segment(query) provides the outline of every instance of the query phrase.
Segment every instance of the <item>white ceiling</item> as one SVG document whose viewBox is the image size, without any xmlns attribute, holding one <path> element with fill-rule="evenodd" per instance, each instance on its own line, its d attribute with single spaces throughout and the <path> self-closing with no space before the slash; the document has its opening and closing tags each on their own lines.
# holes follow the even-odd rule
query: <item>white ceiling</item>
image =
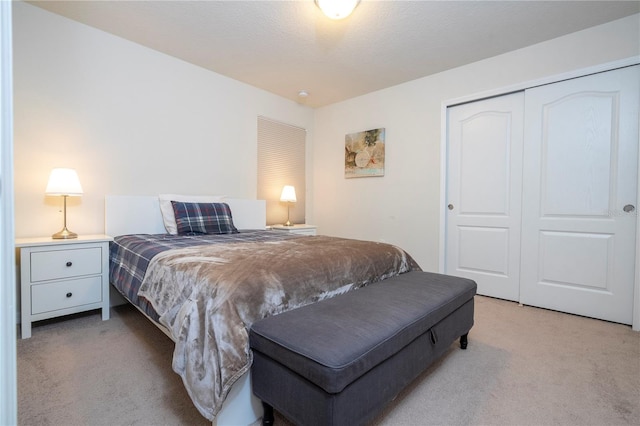
<svg viewBox="0 0 640 426">
<path fill-rule="evenodd" d="M 29 3 L 251 85 L 313 107 L 322 106 L 436 73 L 640 12 L 640 1 L 379 1 L 363 0 L 350 17 L 342 21 L 334 21 L 324 17 L 312 0 L 280 1 L 253 0 L 237 1 L 33 1 Z M 306 100 L 298 97 L 300 89 L 310 92 Z"/>
</svg>

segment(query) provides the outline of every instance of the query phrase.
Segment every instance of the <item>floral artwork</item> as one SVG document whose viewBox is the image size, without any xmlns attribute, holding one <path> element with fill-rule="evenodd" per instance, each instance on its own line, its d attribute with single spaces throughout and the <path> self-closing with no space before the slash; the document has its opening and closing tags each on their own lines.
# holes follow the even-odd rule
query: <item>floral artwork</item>
<svg viewBox="0 0 640 426">
<path fill-rule="evenodd" d="M 385 148 L 385 128 L 380 128 L 345 135 L 345 178 L 379 176 L 384 176 Z"/>
</svg>

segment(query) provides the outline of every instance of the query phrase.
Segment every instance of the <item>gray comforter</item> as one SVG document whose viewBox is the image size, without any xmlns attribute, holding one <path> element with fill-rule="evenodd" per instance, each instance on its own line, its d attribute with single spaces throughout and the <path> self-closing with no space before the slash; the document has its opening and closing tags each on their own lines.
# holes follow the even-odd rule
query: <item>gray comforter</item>
<svg viewBox="0 0 640 426">
<path fill-rule="evenodd" d="M 419 267 L 409 255 L 399 248 L 386 244 L 321 236 L 295 238 L 283 241 L 204 246 L 170 250 L 159 254 L 151 260 L 138 295 L 149 300 L 160 317 L 160 322 L 169 329 L 176 343 L 173 359 L 173 368 L 181 377 L 196 407 L 209 421 L 214 419 L 233 383 L 251 367 L 252 355 L 248 343 L 248 331 L 252 323 L 265 317 L 312 303 Z"/>
</svg>

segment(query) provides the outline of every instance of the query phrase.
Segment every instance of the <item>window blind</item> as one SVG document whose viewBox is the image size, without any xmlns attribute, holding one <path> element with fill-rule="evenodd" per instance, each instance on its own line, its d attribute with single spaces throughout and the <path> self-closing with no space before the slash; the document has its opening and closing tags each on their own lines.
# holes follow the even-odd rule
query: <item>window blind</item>
<svg viewBox="0 0 640 426">
<path fill-rule="evenodd" d="M 297 224 L 305 223 L 305 190 L 306 186 L 305 175 L 305 156 L 306 130 L 301 128 L 282 123 L 263 117 L 258 117 L 258 173 L 257 194 L 258 198 L 266 200 L 267 217 L 266 221 L 267 225 L 282 224 L 287 221 L 287 203 L 280 202 L 281 189 L 286 185 L 293 185 L 295 189 L 297 202 L 290 205 L 290 219 L 292 223 Z"/>
</svg>

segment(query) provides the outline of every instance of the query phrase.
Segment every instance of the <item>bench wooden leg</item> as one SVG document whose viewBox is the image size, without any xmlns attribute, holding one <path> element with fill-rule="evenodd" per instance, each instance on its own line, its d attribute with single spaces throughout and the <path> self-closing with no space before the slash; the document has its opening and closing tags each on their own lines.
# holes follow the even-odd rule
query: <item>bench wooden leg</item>
<svg viewBox="0 0 640 426">
<path fill-rule="evenodd" d="M 460 337 L 460 346 L 463 350 L 467 349 L 468 343 L 468 332 Z"/>
<path fill-rule="evenodd" d="M 264 412 L 262 419 L 262 425 L 265 426 L 272 426 L 274 423 L 274 414 L 273 407 L 263 401 L 262 403 Z"/>
</svg>

